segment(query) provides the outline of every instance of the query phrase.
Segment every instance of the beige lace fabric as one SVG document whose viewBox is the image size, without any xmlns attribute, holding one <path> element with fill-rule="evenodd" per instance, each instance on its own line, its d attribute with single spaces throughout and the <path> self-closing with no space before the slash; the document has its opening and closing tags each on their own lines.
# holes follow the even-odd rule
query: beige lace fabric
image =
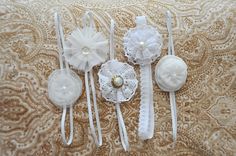
<svg viewBox="0 0 236 156">
<path fill-rule="evenodd" d="M 236 6 L 234 0 L 216 0 L 212 1 L 200 0 L 161 0 L 157 1 L 137 0 L 115 1 L 99 0 L 85 1 L 79 0 L 43 1 L 33 0 L 0 0 L 0 151 L 1 155 L 87 155 L 96 156 L 119 155 L 202 155 L 223 155 L 232 156 L 236 154 L 236 80 Z M 81 26 L 81 18 L 87 8 L 91 9 L 98 16 L 94 16 L 96 27 L 108 37 L 110 20 L 104 11 L 107 11 L 117 24 L 115 33 L 116 47 L 116 55 L 121 62 L 128 62 L 123 52 L 123 37 L 129 28 L 135 27 L 135 16 L 145 15 L 149 24 L 157 28 L 162 35 L 163 45 L 160 57 L 152 65 L 152 72 L 160 58 L 167 55 L 168 34 L 166 26 L 165 14 L 168 9 L 172 14 L 173 37 L 175 46 L 175 55 L 181 57 L 188 66 L 188 77 L 184 86 L 176 92 L 176 101 L 178 113 L 178 135 L 176 147 L 172 150 L 172 132 L 169 99 L 168 93 L 161 91 L 157 85 L 153 85 L 155 113 L 156 113 L 154 137 L 146 142 L 140 141 L 137 135 L 140 95 L 140 87 L 128 104 L 121 105 L 121 109 L 127 130 L 130 146 L 130 152 L 126 153 L 121 146 L 117 121 L 114 108 L 109 106 L 109 102 L 102 98 L 99 88 L 97 73 L 100 66 L 94 68 L 94 78 L 97 91 L 97 96 L 103 139 L 103 144 L 100 148 L 96 148 L 89 127 L 85 90 L 83 89 L 81 97 L 75 102 L 73 110 L 74 114 L 74 136 L 73 143 L 68 147 L 61 142 L 60 129 L 61 110 L 49 100 L 47 90 L 47 78 L 55 69 L 59 69 L 58 52 L 53 16 L 54 12 L 58 11 L 62 19 L 63 30 L 66 38 L 76 27 Z M 134 66 L 137 76 L 139 73 L 139 66 Z M 66 137 L 69 133 L 69 125 L 66 125 Z M 74 70 L 82 79 L 83 74 Z"/>
</svg>

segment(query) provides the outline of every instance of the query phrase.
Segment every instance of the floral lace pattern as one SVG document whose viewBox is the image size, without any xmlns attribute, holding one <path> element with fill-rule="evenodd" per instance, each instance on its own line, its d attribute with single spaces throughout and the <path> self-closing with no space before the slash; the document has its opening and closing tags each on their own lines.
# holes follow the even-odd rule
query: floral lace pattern
<svg viewBox="0 0 236 156">
<path fill-rule="evenodd" d="M 104 98 L 108 101 L 114 102 L 115 103 L 120 102 L 129 101 L 134 94 L 136 89 L 138 85 L 138 81 L 137 81 L 135 72 L 132 66 L 128 65 L 130 64 L 120 62 L 116 60 L 112 60 L 108 61 L 102 65 L 100 70 L 98 74 L 99 76 L 100 89 Z M 112 78 L 115 76 L 119 76 L 123 79 L 124 83 L 122 87 L 120 88 L 115 88 L 112 84 Z"/>
</svg>

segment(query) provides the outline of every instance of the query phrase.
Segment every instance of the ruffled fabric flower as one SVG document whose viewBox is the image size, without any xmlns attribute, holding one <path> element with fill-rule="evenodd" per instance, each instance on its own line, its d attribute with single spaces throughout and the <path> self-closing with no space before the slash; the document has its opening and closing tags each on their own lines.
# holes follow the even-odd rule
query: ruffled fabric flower
<svg viewBox="0 0 236 156">
<path fill-rule="evenodd" d="M 176 56 L 172 55 L 166 55 L 168 56 L 164 56 L 158 63 L 155 70 L 156 71 L 155 75 L 156 81 L 159 87 L 164 91 L 169 91 L 167 92 L 175 91 L 179 90 L 185 83 L 187 78 L 187 66 L 185 62 L 180 58 Z"/>
<path fill-rule="evenodd" d="M 49 76 L 48 81 L 48 91 L 49 97 L 52 101 L 55 104 L 62 107 L 65 106 L 69 106 L 73 105 L 75 101 L 79 98 L 82 92 L 82 82 L 81 80 L 73 71 L 64 69 L 59 69 L 57 70 L 56 70 Z"/>
<path fill-rule="evenodd" d="M 132 66 L 128 65 L 127 63 L 123 63 L 116 60 L 110 60 L 103 64 L 98 74 L 99 76 L 100 89 L 102 92 L 103 97 L 108 101 L 114 102 L 114 103 L 126 101 L 129 101 L 134 94 L 136 90 L 138 85 L 138 81 L 137 81 L 135 72 Z"/>
<path fill-rule="evenodd" d="M 72 65 L 78 69 L 84 71 L 89 71 L 91 70 L 93 66 L 97 65 L 103 62 L 107 59 L 108 47 L 108 41 L 105 37 L 101 32 L 97 32 L 93 27 L 85 27 L 81 29 L 79 28 L 78 28 L 71 33 L 67 39 L 66 43 L 65 48 L 64 56 L 68 63 Z"/>
<path fill-rule="evenodd" d="M 147 25 L 140 25 L 142 26 L 138 26 L 135 28 L 131 29 L 125 34 L 124 38 L 124 42 L 125 54 L 132 63 L 137 64 L 143 64 L 152 63 L 156 58 L 160 56 L 160 53 L 162 45 L 162 39 L 160 34 L 156 29 L 151 26 Z"/>
</svg>

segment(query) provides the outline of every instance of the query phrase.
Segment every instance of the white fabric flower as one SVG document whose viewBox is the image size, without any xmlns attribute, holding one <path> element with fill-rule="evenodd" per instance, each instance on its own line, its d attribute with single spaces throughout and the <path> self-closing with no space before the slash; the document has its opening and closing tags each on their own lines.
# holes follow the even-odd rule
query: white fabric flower
<svg viewBox="0 0 236 156">
<path fill-rule="evenodd" d="M 80 70 L 85 71 L 89 71 L 91 70 L 93 66 L 97 65 L 103 62 L 107 59 L 108 47 L 108 41 L 105 37 L 101 32 L 96 32 L 96 30 L 92 27 L 85 27 L 81 29 L 79 28 L 78 28 L 71 33 L 67 39 L 65 47 L 65 51 L 64 55 L 67 62 Z"/>
<path fill-rule="evenodd" d="M 160 60 L 156 66 L 155 71 L 156 71 L 155 74 L 156 81 L 158 85 L 162 90 L 170 92 L 179 90 L 185 83 L 187 76 L 187 66 L 185 62 L 180 58 L 176 56 L 172 55 L 168 55 L 166 56 L 165 56 Z"/>
<path fill-rule="evenodd" d="M 69 106 L 74 104 L 75 102 L 80 96 L 82 92 L 82 82 L 78 75 L 73 72 L 74 71 L 63 69 L 60 69 L 56 70 L 49 76 L 48 81 L 48 91 L 49 97 L 53 103 L 59 106 Z"/>
<path fill-rule="evenodd" d="M 100 89 L 102 92 L 102 96 L 107 100 L 116 103 L 118 102 L 129 101 L 134 94 L 136 90 L 138 83 L 135 72 L 132 66 L 128 65 L 130 64 L 120 62 L 116 60 L 110 60 L 103 64 L 98 74 L 99 76 Z"/>
<path fill-rule="evenodd" d="M 143 64 L 152 63 L 156 58 L 160 56 L 160 53 L 162 45 L 162 39 L 161 35 L 156 29 L 151 26 L 147 25 L 140 25 L 142 26 L 138 26 L 135 28 L 131 29 L 125 34 L 124 39 L 124 48 L 125 54 L 132 63 L 137 64 Z"/>
</svg>

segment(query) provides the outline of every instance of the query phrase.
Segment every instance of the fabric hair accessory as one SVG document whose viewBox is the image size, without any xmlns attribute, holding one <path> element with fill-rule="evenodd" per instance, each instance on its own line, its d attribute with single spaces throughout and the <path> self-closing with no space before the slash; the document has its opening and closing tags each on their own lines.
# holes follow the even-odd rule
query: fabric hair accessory
<svg viewBox="0 0 236 156">
<path fill-rule="evenodd" d="M 103 97 L 108 101 L 115 103 L 116 110 L 117 114 L 119 129 L 120 136 L 122 145 L 125 151 L 129 151 L 129 146 L 128 137 L 125 125 L 120 108 L 120 104 L 125 101 L 129 101 L 134 94 L 137 88 L 138 84 L 138 82 L 136 78 L 136 74 L 132 66 L 128 65 L 130 64 L 120 62 L 115 59 L 114 58 L 114 41 L 113 43 L 114 35 L 114 22 L 115 21 L 111 20 L 110 37 L 110 60 L 103 64 L 102 63 L 101 69 L 100 69 L 98 74 L 99 78 L 100 88 Z"/>
<path fill-rule="evenodd" d="M 61 131 L 62 137 L 64 144 L 69 145 L 72 143 L 73 137 L 73 105 L 75 102 L 80 96 L 82 92 L 82 82 L 78 75 L 76 75 L 73 71 L 69 69 L 67 62 L 63 59 L 62 55 L 64 50 L 64 44 L 63 33 L 62 28 L 60 22 L 60 18 L 59 16 L 56 12 L 54 16 L 55 23 L 57 40 L 59 47 L 59 53 L 60 69 L 54 70 L 50 75 L 48 79 L 48 94 L 51 101 L 56 105 L 62 108 L 63 112 L 61 120 Z M 70 140 L 66 141 L 65 132 L 65 119 L 67 111 L 68 108 L 69 109 L 70 127 L 70 134 L 69 139 Z"/>
<path fill-rule="evenodd" d="M 168 55 L 163 57 L 158 63 L 156 66 L 155 71 L 155 78 L 158 85 L 163 91 L 165 91 L 169 92 L 171 108 L 172 123 L 173 137 L 174 145 L 175 145 L 177 137 L 177 112 L 176 108 L 175 91 L 179 90 L 185 83 L 186 82 L 187 74 L 187 66 L 185 62 L 180 58 L 176 56 L 175 55 L 173 41 L 172 35 L 171 20 L 171 14 L 168 10 L 167 13 L 167 28 L 169 33 L 168 46 Z"/>
<path fill-rule="evenodd" d="M 139 123 L 138 134 L 141 139 L 144 140 L 152 138 L 154 133 L 154 117 L 153 94 L 153 89 L 152 78 L 151 63 L 155 61 L 160 55 L 162 44 L 162 38 L 160 33 L 153 27 L 147 24 L 145 16 L 137 16 L 136 19 L 136 27 L 130 30 L 125 34 L 124 39 L 124 48 L 125 54 L 128 58 L 128 60 L 134 64 L 140 64 L 141 84 L 141 103 L 140 108 Z"/>
<path fill-rule="evenodd" d="M 71 33 L 68 37 L 66 43 L 65 51 L 64 55 L 69 64 L 80 70 L 85 72 L 85 83 L 87 99 L 88 112 L 89 116 L 89 121 L 91 132 L 96 144 L 98 147 L 102 145 L 102 139 L 100 122 L 97 105 L 96 94 L 93 75 L 93 67 L 103 62 L 107 59 L 107 55 L 109 47 L 108 46 L 108 41 L 105 37 L 101 32 L 97 32 L 93 17 L 92 12 L 88 11 L 85 14 L 83 18 L 83 28 L 78 28 Z M 90 78 L 90 83 L 92 92 L 94 108 L 97 128 L 98 137 L 97 137 L 93 121 L 93 115 L 91 105 L 89 81 Z"/>
</svg>

